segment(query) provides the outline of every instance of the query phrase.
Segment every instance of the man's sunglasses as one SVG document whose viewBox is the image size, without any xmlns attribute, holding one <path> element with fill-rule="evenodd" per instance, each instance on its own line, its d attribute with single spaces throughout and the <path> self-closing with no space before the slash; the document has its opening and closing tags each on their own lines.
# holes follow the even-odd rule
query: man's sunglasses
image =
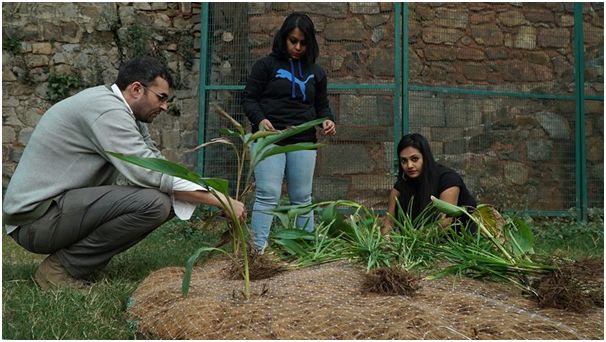
<svg viewBox="0 0 606 342">
<path fill-rule="evenodd" d="M 173 96 L 170 96 L 166 94 L 160 94 L 148 87 L 142 84 L 142 86 L 146 89 L 150 91 L 157 96 L 160 102 L 172 102 L 174 98 L 174 94 Z"/>
</svg>

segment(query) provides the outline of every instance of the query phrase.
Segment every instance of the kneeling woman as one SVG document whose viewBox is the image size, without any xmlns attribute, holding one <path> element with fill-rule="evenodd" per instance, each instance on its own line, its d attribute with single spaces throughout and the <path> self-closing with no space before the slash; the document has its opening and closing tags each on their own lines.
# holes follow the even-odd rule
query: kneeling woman
<svg viewBox="0 0 606 342">
<path fill-rule="evenodd" d="M 435 212 L 423 211 L 430 204 L 432 195 L 449 203 L 465 207 L 476 207 L 476 201 L 468 190 L 460 176 L 456 171 L 436 163 L 426 139 L 421 134 L 413 133 L 402 137 L 397 147 L 399 159 L 399 167 L 398 178 L 389 196 L 388 205 L 388 214 L 385 218 L 383 230 L 384 234 L 389 232 L 394 224 L 393 219 L 395 218 L 401 221 L 400 213 L 396 206 L 398 201 L 404 213 L 408 214 L 413 223 L 422 215 L 435 215 Z M 455 222 L 453 218 L 442 215 L 438 217 L 440 226 L 446 228 Z M 457 223 L 464 227 L 467 223 L 466 217 L 462 217 Z M 475 234 L 475 226 L 470 223 L 469 228 L 471 232 Z M 454 228 L 458 231 L 458 226 Z"/>
</svg>

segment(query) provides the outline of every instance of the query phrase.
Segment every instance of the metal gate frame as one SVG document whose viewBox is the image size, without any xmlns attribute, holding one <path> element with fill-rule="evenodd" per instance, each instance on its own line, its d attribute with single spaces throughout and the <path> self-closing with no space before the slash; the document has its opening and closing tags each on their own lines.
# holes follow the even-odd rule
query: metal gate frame
<svg viewBox="0 0 606 342">
<path fill-rule="evenodd" d="M 392 92 L 394 97 L 394 140 L 410 129 L 410 117 L 409 94 L 414 91 L 421 92 L 518 98 L 527 99 L 539 99 L 569 101 L 575 101 L 575 187 L 576 191 L 575 204 L 576 213 L 578 221 L 586 221 L 588 212 L 586 155 L 585 114 L 585 101 L 590 100 L 604 102 L 604 96 L 586 96 L 584 90 L 584 71 L 583 18 L 583 3 L 574 3 L 574 59 L 575 91 L 574 95 L 563 95 L 507 91 L 498 91 L 464 88 L 420 85 L 410 83 L 408 49 L 401 49 L 409 44 L 408 18 L 409 12 L 408 3 L 394 3 L 394 10 L 396 14 L 394 21 L 395 47 L 394 70 L 394 82 L 382 84 L 329 84 L 329 90 L 382 90 Z M 241 85 L 217 85 L 207 84 L 210 65 L 209 60 L 209 32 L 201 29 L 200 54 L 198 137 L 199 144 L 205 142 L 205 138 L 207 107 L 207 92 L 217 90 L 225 90 L 242 91 L 245 87 Z M 567 216 L 571 214 L 565 210 L 548 211 L 528 210 L 527 214 L 537 216 Z M 209 3 L 201 3 L 201 28 L 209 27 Z M 200 149 L 198 153 L 197 164 L 197 172 L 204 175 L 204 149 Z M 398 159 L 395 150 L 394 152 L 394 161 Z"/>
</svg>

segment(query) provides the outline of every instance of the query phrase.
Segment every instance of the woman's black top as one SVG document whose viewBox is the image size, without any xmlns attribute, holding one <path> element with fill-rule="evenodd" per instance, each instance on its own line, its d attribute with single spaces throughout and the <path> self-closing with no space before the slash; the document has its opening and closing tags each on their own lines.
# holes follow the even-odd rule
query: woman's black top
<svg viewBox="0 0 606 342">
<path fill-rule="evenodd" d="M 432 190 L 432 195 L 438 198 L 443 191 L 451 187 L 456 186 L 460 189 L 457 206 L 476 207 L 477 205 L 476 201 L 467 188 L 459 174 L 454 170 L 439 164 L 437 170 L 438 181 L 436 189 Z M 399 193 L 398 200 L 404 212 L 410 214 L 412 220 L 414 221 L 425 208 L 418 199 L 420 195 L 421 184 L 417 177 L 414 179 L 400 179 L 395 183 L 394 187 Z M 396 206 L 396 214 L 398 210 Z M 409 206 L 411 211 L 409 213 Z"/>
<path fill-rule="evenodd" d="M 260 123 L 263 119 L 268 119 L 276 129 L 280 130 L 319 118 L 326 118 L 335 121 L 334 116 L 330 109 L 327 88 L 327 79 L 325 71 L 317 64 L 308 64 L 301 61 L 281 58 L 272 53 L 272 54 L 257 61 L 253 64 L 243 95 L 243 108 L 245 113 L 252 125 L 252 131 L 256 132 Z M 302 142 L 316 142 L 316 133 L 314 127 L 297 135 L 288 138 L 280 142 L 279 145 L 284 145 Z"/>
</svg>

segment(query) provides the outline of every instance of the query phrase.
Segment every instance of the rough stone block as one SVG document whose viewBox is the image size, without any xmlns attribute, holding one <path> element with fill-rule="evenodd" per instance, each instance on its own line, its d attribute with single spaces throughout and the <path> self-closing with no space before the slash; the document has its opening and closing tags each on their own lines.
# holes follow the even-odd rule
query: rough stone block
<svg viewBox="0 0 606 342">
<path fill-rule="evenodd" d="M 563 48 L 569 46 L 571 39 L 571 34 L 570 29 L 566 28 L 540 28 L 538 32 L 537 40 L 537 44 L 539 47 L 556 48 Z"/>
<path fill-rule="evenodd" d="M 14 128 L 9 126 L 4 126 L 3 124 L 2 129 L 2 143 L 5 144 L 14 144 L 16 139 L 16 134 Z"/>
<path fill-rule="evenodd" d="M 465 153 L 468 151 L 468 140 L 463 137 L 450 141 L 442 143 L 444 152 L 444 154 L 453 154 L 457 155 Z"/>
<path fill-rule="evenodd" d="M 48 55 L 52 53 L 52 46 L 50 43 L 46 42 L 43 42 L 39 43 L 32 43 L 32 53 L 37 54 L 39 54 Z"/>
<path fill-rule="evenodd" d="M 472 97 L 470 98 L 448 98 L 444 100 L 444 106 L 447 113 L 445 116 L 447 127 L 467 127 L 480 125 L 482 122 L 482 103 L 477 99 Z"/>
<path fill-rule="evenodd" d="M 349 9 L 351 13 L 358 14 L 376 14 L 380 13 L 380 10 L 379 3 L 367 2 L 353 2 L 349 3 Z"/>
<path fill-rule="evenodd" d="M 457 55 L 453 48 L 449 47 L 439 46 L 427 46 L 424 50 L 425 57 L 427 61 L 453 61 L 457 59 Z"/>
<path fill-rule="evenodd" d="M 386 24 L 390 18 L 390 15 L 386 14 L 381 14 L 379 15 L 364 15 L 364 21 L 367 26 L 371 27 L 375 27 L 377 26 Z"/>
<path fill-rule="evenodd" d="M 393 121 L 393 111 L 379 111 L 377 96 L 363 95 L 342 95 L 340 98 L 339 119 L 352 125 L 380 126 L 388 124 Z"/>
<path fill-rule="evenodd" d="M 369 149 L 369 145 L 355 144 L 349 144 L 345 145 L 329 145 L 320 150 L 318 161 L 319 161 L 319 174 L 324 175 L 343 175 L 363 173 L 368 173 L 373 171 L 376 166 Z"/>
<path fill-rule="evenodd" d="M 514 10 L 513 11 L 509 10 L 511 11 L 506 11 L 498 14 L 498 21 L 502 24 L 509 27 L 518 26 L 525 24 L 527 22 L 524 16 L 520 11 Z"/>
<path fill-rule="evenodd" d="M 353 175 L 351 178 L 351 191 L 383 191 L 387 194 L 389 190 L 393 187 L 394 180 L 392 176 L 388 174 L 373 174 L 371 175 Z"/>
<path fill-rule="evenodd" d="M 482 64 L 474 63 L 465 63 L 463 66 L 463 74 L 466 79 L 473 81 L 486 81 L 489 77 L 489 70 L 486 65 L 487 64 L 481 63 Z"/>
<path fill-rule="evenodd" d="M 554 23 L 555 21 L 554 17 L 554 13 L 552 10 L 546 9 L 540 9 L 534 10 L 528 9 L 524 11 L 524 15 L 530 22 L 539 23 Z"/>
<path fill-rule="evenodd" d="M 513 162 L 509 161 L 504 163 L 504 172 L 505 180 L 509 183 L 517 185 L 523 185 L 527 183 L 529 174 L 529 170 L 527 166 L 522 163 L 518 162 Z"/>
<path fill-rule="evenodd" d="M 436 126 L 440 127 L 445 125 L 445 108 L 444 99 L 425 94 L 412 93 L 409 100 L 410 114 L 410 125 L 415 127 L 430 126 Z"/>
<path fill-rule="evenodd" d="M 536 45 L 536 29 L 531 26 L 521 26 L 519 31 L 515 38 L 514 44 L 513 44 L 515 48 L 518 48 L 531 50 L 535 49 Z"/>
<path fill-rule="evenodd" d="M 503 44 L 503 34 L 499 27 L 494 24 L 483 24 L 481 25 L 472 25 L 471 28 L 472 35 L 474 39 L 477 43 L 481 45 L 494 46 L 499 46 Z"/>
<path fill-rule="evenodd" d="M 487 23 L 494 22 L 496 17 L 496 13 L 492 11 L 483 11 L 481 12 L 471 12 L 470 15 L 469 19 L 470 23 L 475 25 Z"/>
<path fill-rule="evenodd" d="M 551 141 L 543 139 L 537 140 L 531 140 L 526 143 L 527 153 L 527 158 L 532 161 L 542 161 L 551 160 L 553 145 Z"/>
<path fill-rule="evenodd" d="M 340 40 L 355 41 L 361 41 L 365 40 L 366 32 L 362 21 L 355 17 L 351 17 L 343 20 L 337 20 L 329 23 L 328 22 L 324 31 L 325 37 L 327 40 L 336 41 Z"/>
<path fill-rule="evenodd" d="M 535 114 L 536 119 L 544 130 L 547 132 L 552 139 L 565 140 L 570 139 L 571 129 L 569 125 L 567 120 L 558 114 L 546 111 L 543 111 Z"/>
<path fill-rule="evenodd" d="M 483 51 L 481 49 L 465 48 L 458 48 L 456 51 L 456 58 L 460 60 L 466 60 L 481 61 L 485 59 L 485 55 Z M 449 52 L 452 54 L 452 51 Z"/>
<path fill-rule="evenodd" d="M 467 9 L 436 8 L 436 18 L 438 18 L 437 25 L 444 27 L 456 28 L 461 29 L 465 29 L 469 22 L 469 15 Z"/>
<path fill-rule="evenodd" d="M 443 142 L 447 144 L 451 142 L 464 137 L 464 130 L 459 127 L 454 128 L 452 127 L 431 127 L 431 136 L 433 141 L 439 141 Z M 445 147 L 446 149 L 446 144 Z"/>
<path fill-rule="evenodd" d="M 30 127 L 25 127 L 19 131 L 18 138 L 18 143 L 24 146 L 28 143 L 29 140 L 34 129 Z"/>
<path fill-rule="evenodd" d="M 9 161 L 16 163 L 18 163 L 23 153 L 24 149 L 24 147 L 20 146 L 14 146 L 14 145 L 10 148 L 9 153 Z"/>
<path fill-rule="evenodd" d="M 332 2 L 328 3 L 312 2 L 296 2 L 291 4 L 292 10 L 296 11 L 300 11 L 308 14 L 316 14 L 326 16 L 330 18 L 346 18 L 348 15 L 348 4 L 344 2 Z"/>
<path fill-rule="evenodd" d="M 368 68 L 373 75 L 377 77 L 393 77 L 394 73 L 394 57 L 392 52 L 386 49 L 374 49 L 368 58 Z"/>
<path fill-rule="evenodd" d="M 47 67 L 49 64 L 49 57 L 45 55 L 26 55 L 25 58 L 27 67 L 31 68 L 42 67 Z"/>
<path fill-rule="evenodd" d="M 422 38 L 425 43 L 436 44 L 440 44 L 453 45 L 465 34 L 462 30 L 450 28 L 441 28 L 433 26 L 425 29 L 422 33 Z"/>
<path fill-rule="evenodd" d="M 284 18 L 280 17 L 263 15 L 261 16 L 255 16 L 249 17 L 249 27 L 251 33 L 269 33 L 273 34 L 277 31 L 283 22 Z"/>
<path fill-rule="evenodd" d="M 348 195 L 350 182 L 347 178 L 329 177 L 315 177 L 314 180 L 312 193 L 314 202 L 327 201 L 343 199 L 348 199 Z"/>
<path fill-rule="evenodd" d="M 338 141 L 373 142 L 380 141 L 393 141 L 393 129 L 388 121 L 384 126 L 359 126 L 341 125 L 337 125 L 337 134 L 333 138 L 333 140 Z"/>
<path fill-rule="evenodd" d="M 604 155 L 604 141 L 603 137 L 591 137 L 587 139 L 586 144 L 587 149 L 586 154 L 588 161 L 603 161 Z"/>
</svg>

